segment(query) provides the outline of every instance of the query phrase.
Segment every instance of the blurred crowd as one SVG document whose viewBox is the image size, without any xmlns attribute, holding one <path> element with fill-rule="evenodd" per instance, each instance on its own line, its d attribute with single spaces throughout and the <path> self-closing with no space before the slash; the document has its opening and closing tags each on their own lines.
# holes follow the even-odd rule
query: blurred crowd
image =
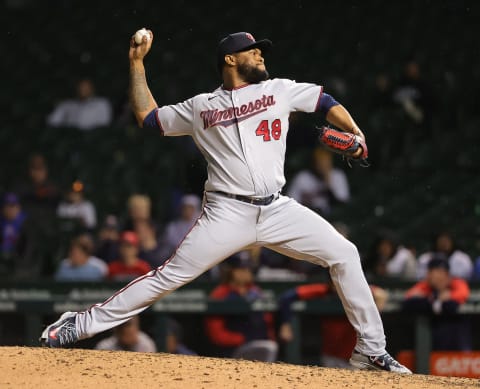
<svg viewBox="0 0 480 389">
<path fill-rule="evenodd" d="M 48 164 L 44 156 L 35 153 L 30 159 L 28 171 L 25 177 L 20 177 L 11 190 L 3 194 L 1 202 L 0 231 L 0 276 L 6 277 L 34 279 L 53 276 L 60 281 L 98 281 L 107 279 L 127 281 L 163 264 L 174 251 L 201 213 L 201 198 L 195 194 L 183 194 L 179 196 L 177 208 L 172 219 L 159 221 L 152 215 L 153 200 L 146 194 L 133 194 L 129 197 L 123 214 L 106 214 L 98 221 L 96 205 L 87 197 L 84 182 L 75 179 L 63 192 L 49 175 Z M 438 231 L 432 240 L 430 251 L 417 253 L 416 248 L 402 243 L 393 231 L 379 230 L 378 236 L 372 239 L 370 251 L 362 253 L 363 267 L 369 277 L 387 277 L 413 281 L 425 278 L 429 262 L 433 259 L 443 259 L 449 264 L 452 276 L 468 280 L 480 279 L 480 256 L 473 259 L 456 244 L 455 237 L 446 231 Z M 300 171 L 293 177 L 285 193 L 328 219 L 332 207 L 338 207 L 349 201 L 350 195 L 348 181 L 343 170 L 333 167 L 331 154 L 323 149 L 315 149 L 312 155 L 312 168 Z M 250 263 L 257 280 L 305 280 L 308 276 L 324 274 L 324 269 L 307 262 L 291 260 L 277 253 L 258 247 L 252 247 L 233 256 Z M 221 276 L 221 266 L 217 266 L 204 275 L 205 279 L 218 280 Z M 341 223 L 333 224 L 348 239 L 348 226 Z"/>
<path fill-rule="evenodd" d="M 62 281 L 120 279 L 129 279 L 161 265 L 173 252 L 200 213 L 201 201 L 198 194 L 177 194 L 173 213 L 177 217 L 169 220 L 157 220 L 152 211 L 155 199 L 151 199 L 147 194 L 131 194 L 124 211 L 119 214 L 110 214 L 104 209 L 97 210 L 95 204 L 86 196 L 88 184 L 76 179 L 62 189 L 49 174 L 48 162 L 43 154 L 32 154 L 29 159 L 28 172 L 21 176 L 3 193 L 0 226 L 0 276 L 27 278 L 50 276 Z M 361 253 L 368 276 L 392 277 L 410 280 L 422 279 L 425 275 L 429 259 L 441 256 L 450 263 L 453 275 L 467 280 L 480 279 L 480 257 L 473 259 L 456 244 L 455 237 L 444 231 L 437 231 L 429 252 L 417 253 L 416 248 L 403 244 L 392 231 L 379 231 L 368 252 Z M 432 130 L 431 116 L 436 104 L 431 89 L 423 77 L 418 63 L 413 58 L 405 63 L 403 76 L 394 86 L 388 74 L 378 74 L 375 83 L 376 90 L 372 97 L 372 111 L 380 115 L 395 110 L 402 113 L 418 130 L 402 132 L 399 136 L 429 136 Z M 311 151 L 310 163 L 293 174 L 285 190 L 287 195 L 329 219 L 333 209 L 340 207 L 351 200 L 349 183 L 344 170 L 334 166 L 332 154 L 318 146 Z M 82 78 L 77 83 L 75 93 L 71 98 L 59 102 L 46 117 L 48 127 L 74 128 L 85 132 L 111 125 L 115 116 L 122 126 L 132 123 L 132 116 L 127 102 L 115 109 L 107 98 L 97 96 L 94 82 L 88 78 Z M 323 270 L 309 264 L 293 261 L 267 250 L 254 248 L 236 255 L 252 262 L 258 280 L 277 279 L 281 280 L 304 279 Z M 378 150 L 387 150 L 385 157 L 390 154 L 389 147 L 396 147 L 395 153 L 399 154 L 399 148 L 407 147 L 408 139 L 389 139 Z M 305 147 L 305 133 L 293 130 L 288 142 L 294 147 Z M 332 92 L 342 96 L 342 81 L 331 82 Z M 219 279 L 221 270 L 214 267 L 207 276 L 211 279 Z M 335 227 L 348 238 L 348 226 L 336 222 Z M 291 126 L 300 125 L 294 115 Z M 383 156 L 379 155 L 376 159 L 381 166 Z"/>
<path fill-rule="evenodd" d="M 161 265 L 173 252 L 200 214 L 201 200 L 197 195 L 185 194 L 179 199 L 178 217 L 161 224 L 152 218 L 152 202 L 148 195 L 134 194 L 129 197 L 124 215 L 114 215 L 108 214 L 98 223 L 96 205 L 86 197 L 84 183 L 76 179 L 63 192 L 50 177 L 47 161 L 42 155 L 36 154 L 31 156 L 27 175 L 14 185 L 11 191 L 4 193 L 2 197 L 2 213 L 0 217 L 0 276 L 6 277 L 35 279 L 45 276 L 53 276 L 60 281 L 98 281 L 106 279 L 125 281 L 143 274 Z M 54 244 L 48 246 L 47 241 Z"/>
</svg>

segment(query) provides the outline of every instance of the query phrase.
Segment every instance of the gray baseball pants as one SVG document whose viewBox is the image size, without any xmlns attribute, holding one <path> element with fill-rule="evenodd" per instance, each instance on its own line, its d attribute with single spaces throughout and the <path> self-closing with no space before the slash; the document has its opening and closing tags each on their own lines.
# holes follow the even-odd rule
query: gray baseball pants
<svg viewBox="0 0 480 389">
<path fill-rule="evenodd" d="M 134 315 L 139 314 L 154 302 L 194 279 L 229 256 L 253 244 L 259 244 L 295 259 L 304 260 L 329 268 L 330 274 L 349 320 L 357 333 L 357 350 L 367 355 L 377 356 L 385 353 L 386 342 L 381 319 L 360 264 L 360 258 L 356 247 L 339 233 L 325 220 L 317 214 L 288 197 L 280 195 L 278 199 L 266 206 L 255 206 L 208 191 L 205 196 L 202 214 L 173 255 L 162 266 L 136 279 L 101 304 L 97 304 L 76 316 L 76 326 L 80 339 L 87 338 L 121 324 Z"/>
</svg>

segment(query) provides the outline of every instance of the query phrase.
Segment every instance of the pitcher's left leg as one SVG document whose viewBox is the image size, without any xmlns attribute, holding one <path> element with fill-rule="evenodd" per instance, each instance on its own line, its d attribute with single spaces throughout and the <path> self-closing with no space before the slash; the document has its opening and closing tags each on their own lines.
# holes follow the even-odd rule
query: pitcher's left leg
<svg viewBox="0 0 480 389">
<path fill-rule="evenodd" d="M 258 240 L 264 242 L 266 246 L 285 255 L 298 259 L 309 261 L 325 267 L 329 267 L 331 277 L 343 305 L 348 318 L 358 335 L 356 349 L 362 353 L 371 356 L 379 356 L 385 354 L 386 344 L 382 321 L 361 267 L 360 258 L 356 247 L 335 230 L 328 222 L 317 214 L 293 200 L 283 196 L 270 207 L 262 207 L 262 214 L 258 226 Z"/>
</svg>

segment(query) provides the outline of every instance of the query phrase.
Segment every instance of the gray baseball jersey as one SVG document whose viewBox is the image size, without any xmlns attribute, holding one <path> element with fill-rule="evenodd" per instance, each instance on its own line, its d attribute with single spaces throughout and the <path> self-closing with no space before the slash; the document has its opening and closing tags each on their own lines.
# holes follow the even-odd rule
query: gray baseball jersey
<svg viewBox="0 0 480 389">
<path fill-rule="evenodd" d="M 264 246 L 295 259 L 304 260 L 329 268 L 331 276 L 349 319 L 358 334 L 356 349 L 364 354 L 376 356 L 385 354 L 385 338 L 381 319 L 362 271 L 359 254 L 355 246 L 341 235 L 322 217 L 287 196 L 277 195 L 269 205 L 254 205 L 216 192 L 240 195 L 266 196 L 277 193 L 285 183 L 283 170 L 289 113 L 293 111 L 314 112 L 321 97 L 323 87 L 280 79 L 275 79 L 232 90 L 218 89 L 212 93 L 199 95 L 179 104 L 160 108 L 156 111 L 157 121 L 165 135 L 191 135 L 208 162 L 208 174 L 202 214 L 171 257 L 160 267 L 135 280 L 104 302 L 76 315 L 76 327 L 79 338 L 86 338 L 120 324 L 146 309 L 149 305 L 195 278 L 230 255 L 253 245 Z"/>
<path fill-rule="evenodd" d="M 274 79 L 255 84 L 248 85 L 232 90 L 226 90 L 221 87 L 212 93 L 200 94 L 180 104 L 165 106 L 156 111 L 157 119 L 165 136 L 191 135 L 208 162 L 208 179 L 205 186 L 205 191 L 220 191 L 235 194 L 257 196 L 266 196 L 279 191 L 285 184 L 284 163 L 290 112 L 296 111 L 311 112 L 315 111 L 323 90 L 322 86 L 306 83 L 298 83 L 285 79 Z"/>
</svg>

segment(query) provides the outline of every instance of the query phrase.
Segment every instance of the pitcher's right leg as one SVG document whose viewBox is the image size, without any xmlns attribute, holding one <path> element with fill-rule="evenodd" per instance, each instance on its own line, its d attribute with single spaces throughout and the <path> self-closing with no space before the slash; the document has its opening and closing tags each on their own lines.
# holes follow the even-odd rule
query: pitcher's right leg
<svg viewBox="0 0 480 389">
<path fill-rule="evenodd" d="M 87 338 L 121 324 L 143 311 L 154 302 L 197 277 L 210 268 L 232 254 L 255 242 L 256 236 L 255 224 L 257 215 L 256 207 L 223 198 L 209 194 L 202 215 L 171 258 L 158 268 L 136 279 L 120 290 L 104 302 L 93 306 L 86 311 L 75 314 L 64 314 L 60 320 L 47 327 L 40 338 L 48 347 L 64 347 L 80 339 Z"/>
</svg>

